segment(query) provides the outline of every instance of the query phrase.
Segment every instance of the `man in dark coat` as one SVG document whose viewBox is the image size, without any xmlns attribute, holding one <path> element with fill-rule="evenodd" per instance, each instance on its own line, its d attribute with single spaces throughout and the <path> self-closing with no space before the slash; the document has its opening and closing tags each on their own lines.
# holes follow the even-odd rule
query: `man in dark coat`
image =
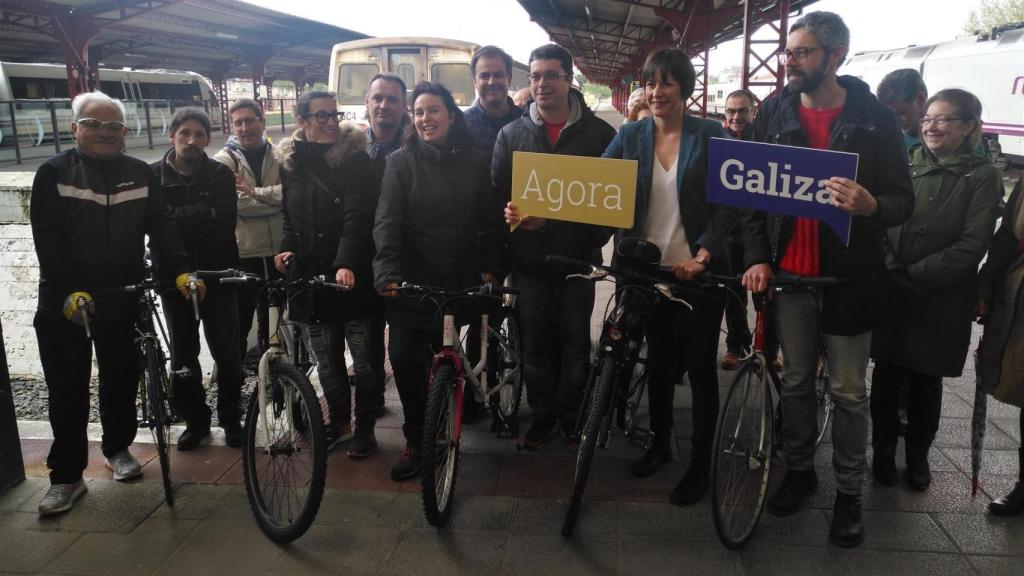
<svg viewBox="0 0 1024 576">
<path fill-rule="evenodd" d="M 781 393 L 785 417 L 782 433 L 787 472 L 783 485 L 769 498 L 768 510 L 777 515 L 791 515 L 818 486 L 814 463 L 817 406 L 814 387 L 821 338 L 827 347 L 835 412 L 832 430 L 837 490 L 830 539 L 841 546 L 857 546 L 863 539 L 861 488 L 866 462 L 867 432 L 870 418 L 865 379 L 872 329 L 881 314 L 884 295 L 884 258 L 881 251 L 883 230 L 904 223 L 913 209 L 913 193 L 904 149 L 895 116 L 872 96 L 867 85 L 853 77 L 835 75 L 849 50 L 849 31 L 839 16 L 824 11 L 807 14 L 791 26 L 786 47 L 779 60 L 785 64 L 789 84 L 780 95 L 763 103 L 755 120 L 754 141 L 859 153 L 857 180 L 834 177 L 827 184 L 832 204 L 852 216 L 850 238 L 847 246 L 829 229 L 815 220 L 755 212 L 750 214 L 745 229 L 747 271 L 742 283 L 754 292 L 763 292 L 772 276 L 840 276 L 847 280 L 818 294 L 807 292 L 779 294 L 776 300 L 777 327 L 786 362 Z"/>
</svg>

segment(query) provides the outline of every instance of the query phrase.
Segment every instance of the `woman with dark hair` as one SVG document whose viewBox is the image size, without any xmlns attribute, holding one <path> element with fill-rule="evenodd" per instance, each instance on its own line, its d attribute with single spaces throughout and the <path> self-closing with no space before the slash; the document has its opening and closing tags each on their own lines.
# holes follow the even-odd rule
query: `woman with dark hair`
<svg viewBox="0 0 1024 576">
<path fill-rule="evenodd" d="M 973 94 L 959 89 L 947 89 L 935 94 L 926 103 L 926 114 L 921 120 L 923 146 L 912 149 L 910 157 L 915 196 L 913 215 L 904 225 L 887 230 L 886 262 L 889 273 L 885 315 L 873 334 L 872 356 L 875 360 L 870 403 L 873 422 L 873 475 L 878 482 L 889 487 L 898 481 L 895 459 L 899 425 L 898 409 L 901 384 L 909 386 L 908 426 L 905 438 L 906 482 L 913 490 L 926 490 L 932 480 L 927 456 L 939 425 L 942 399 L 942 378 L 961 376 L 970 342 L 977 269 L 993 237 L 999 202 L 1003 193 L 1001 173 L 978 149 L 981 130 L 981 104 Z"/>
<path fill-rule="evenodd" d="M 732 271 L 725 242 L 734 221 L 734 210 L 706 202 L 707 150 L 710 137 L 725 137 L 721 123 L 688 115 L 684 109 L 697 81 L 694 69 L 686 54 L 678 48 L 666 48 L 649 55 L 642 71 L 645 98 L 653 117 L 624 125 L 606 151 L 604 157 L 638 160 L 637 195 L 633 228 L 616 233 L 616 243 L 626 237 L 638 237 L 657 245 L 662 254 L 661 266 L 671 269 L 678 278 L 688 280 L 706 270 L 726 274 Z M 673 502 L 683 506 L 698 501 L 708 487 L 708 472 L 719 401 L 716 357 L 725 297 L 720 292 L 708 290 L 699 298 L 688 298 L 693 306 L 692 312 L 672 303 L 664 303 L 649 314 L 645 326 L 649 350 L 651 431 L 654 435 L 652 446 L 633 468 L 634 476 L 649 476 L 672 458 L 673 401 L 675 384 L 687 369 L 693 393 L 693 437 L 688 470 L 670 495 Z"/>
<path fill-rule="evenodd" d="M 493 199 L 488 160 L 475 151 L 463 116 L 450 93 L 442 84 L 423 82 L 415 87 L 412 96 L 414 121 L 402 148 L 388 156 L 373 232 L 377 250 L 373 263 L 376 287 L 384 296 L 394 296 L 391 290 L 404 282 L 455 289 L 493 280 L 494 247 L 500 225 L 501 203 Z M 398 482 L 418 476 L 429 367 L 434 348 L 439 348 L 442 326 L 435 306 L 412 299 L 391 299 L 387 304 L 387 316 L 390 332 L 388 349 L 405 417 L 403 428 L 407 448 L 390 473 Z"/>
</svg>

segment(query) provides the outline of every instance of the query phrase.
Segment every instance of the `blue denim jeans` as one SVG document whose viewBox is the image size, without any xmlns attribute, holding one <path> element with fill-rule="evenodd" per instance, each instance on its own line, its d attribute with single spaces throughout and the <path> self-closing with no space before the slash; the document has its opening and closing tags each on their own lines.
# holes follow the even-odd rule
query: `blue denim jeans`
<svg viewBox="0 0 1024 576">
<path fill-rule="evenodd" d="M 782 378 L 781 400 L 784 420 L 782 435 L 788 470 L 810 470 L 814 465 L 817 407 L 814 387 L 818 358 L 819 343 L 823 340 L 828 352 L 831 395 L 835 405 L 832 422 L 833 466 L 838 490 L 846 494 L 860 495 L 866 462 L 866 449 L 870 412 L 865 379 L 870 350 L 871 332 L 848 336 L 821 334 L 821 296 L 814 293 L 801 292 L 776 294 L 775 303 L 777 327 L 785 362 Z"/>
</svg>

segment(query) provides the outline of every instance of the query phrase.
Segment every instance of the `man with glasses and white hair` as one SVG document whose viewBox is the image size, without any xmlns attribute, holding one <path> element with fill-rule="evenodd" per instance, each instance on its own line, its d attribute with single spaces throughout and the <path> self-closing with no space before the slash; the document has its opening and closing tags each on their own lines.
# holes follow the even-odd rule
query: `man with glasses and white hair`
<svg viewBox="0 0 1024 576">
<path fill-rule="evenodd" d="M 520 290 L 518 312 L 523 345 L 524 376 L 528 387 L 528 400 L 534 415 L 533 424 L 521 440 L 521 445 L 528 450 L 541 450 L 561 420 L 561 432 L 572 440 L 581 392 L 585 386 L 590 356 L 590 320 L 595 297 L 594 282 L 580 279 L 567 280 L 564 275 L 545 266 L 545 255 L 552 254 L 597 263 L 602 262 L 601 249 L 608 241 L 613 231 L 609 228 L 564 221 L 556 221 L 520 215 L 517 206 L 510 202 L 514 151 L 600 157 L 615 135 L 615 130 L 588 108 L 581 93 L 572 88 L 573 58 L 566 48 L 549 43 L 534 50 L 530 56 L 530 84 L 532 101 L 523 115 L 503 128 L 497 137 L 491 167 L 495 196 L 506 203 L 505 223 L 520 225 L 508 236 L 505 264 L 514 275 Z"/>
<path fill-rule="evenodd" d="M 819 342 L 823 340 L 828 352 L 831 392 L 836 407 L 832 426 L 833 464 L 837 490 L 829 538 L 840 546 L 855 547 L 864 540 L 861 496 L 870 413 L 865 381 L 872 331 L 883 311 L 885 266 L 881 240 L 886 229 L 904 223 L 913 211 L 914 195 L 899 127 L 896 116 L 872 95 L 868 86 L 857 78 L 835 74 L 849 51 L 849 30 L 837 14 L 813 11 L 791 25 L 785 50 L 779 54 L 779 65 L 784 66 L 789 84 L 780 94 L 763 102 L 754 121 L 754 141 L 858 153 L 859 161 L 856 180 L 834 177 L 826 183 L 833 205 L 852 216 L 848 246 L 818 220 L 758 212 L 750 213 L 745 228 L 747 266 L 743 286 L 762 293 L 772 277 L 838 276 L 847 281 L 818 293 L 802 292 L 775 295 L 776 324 L 786 364 L 781 393 L 784 422 L 782 434 L 787 473 L 781 486 L 769 499 L 767 507 L 770 513 L 781 516 L 796 513 L 804 499 L 816 491 L 818 483 L 814 468 L 817 410 L 814 384 L 819 355 Z"/>
<path fill-rule="evenodd" d="M 126 132 L 123 104 L 100 92 L 81 94 L 72 101 L 73 121 L 70 128 L 77 145 L 42 163 L 34 178 L 29 214 L 40 271 L 38 305 L 34 321 L 42 367 L 49 393 L 49 416 L 54 438 L 47 460 L 52 484 L 37 507 L 41 516 L 69 510 L 86 489 L 82 474 L 88 463 L 89 382 L 94 345 L 99 369 L 100 419 L 103 427 L 102 452 L 115 480 L 127 480 L 142 475 L 139 463 L 128 450 L 138 430 L 135 401 L 139 375 L 138 355 L 134 345 L 137 304 L 131 295 L 94 301 L 89 293 L 144 280 L 145 236 L 165 263 L 169 280 L 185 276 L 187 261 L 157 180 L 146 163 L 123 154 Z M 90 314 L 91 341 L 82 326 L 83 312 L 78 305 L 84 300 Z"/>
</svg>

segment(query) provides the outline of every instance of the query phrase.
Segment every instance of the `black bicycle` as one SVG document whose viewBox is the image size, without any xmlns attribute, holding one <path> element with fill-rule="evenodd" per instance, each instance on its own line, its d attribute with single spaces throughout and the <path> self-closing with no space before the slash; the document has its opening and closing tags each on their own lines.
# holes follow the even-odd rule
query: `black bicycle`
<svg viewBox="0 0 1024 576">
<path fill-rule="evenodd" d="M 578 272 L 567 277 L 594 281 L 615 280 L 618 288 L 607 306 L 597 351 L 592 363 L 576 423 L 575 437 L 579 443 L 576 463 L 571 482 L 571 492 L 561 532 L 564 537 L 571 537 L 579 513 L 596 447 L 607 448 L 611 435 L 613 414 L 617 414 L 616 423 L 629 439 L 639 441 L 647 448 L 651 443 L 651 433 L 636 426 L 636 413 L 643 397 L 648 379 L 646 345 L 643 326 L 644 320 L 661 301 L 666 300 L 689 307 L 688 303 L 677 295 L 682 283 L 669 273 L 659 272 L 657 266 L 661 259 L 660 251 L 654 244 L 628 237 L 616 247 L 617 255 L 623 264 L 621 268 L 603 267 L 557 256 L 548 256 L 546 261 L 553 266 Z"/>
</svg>

